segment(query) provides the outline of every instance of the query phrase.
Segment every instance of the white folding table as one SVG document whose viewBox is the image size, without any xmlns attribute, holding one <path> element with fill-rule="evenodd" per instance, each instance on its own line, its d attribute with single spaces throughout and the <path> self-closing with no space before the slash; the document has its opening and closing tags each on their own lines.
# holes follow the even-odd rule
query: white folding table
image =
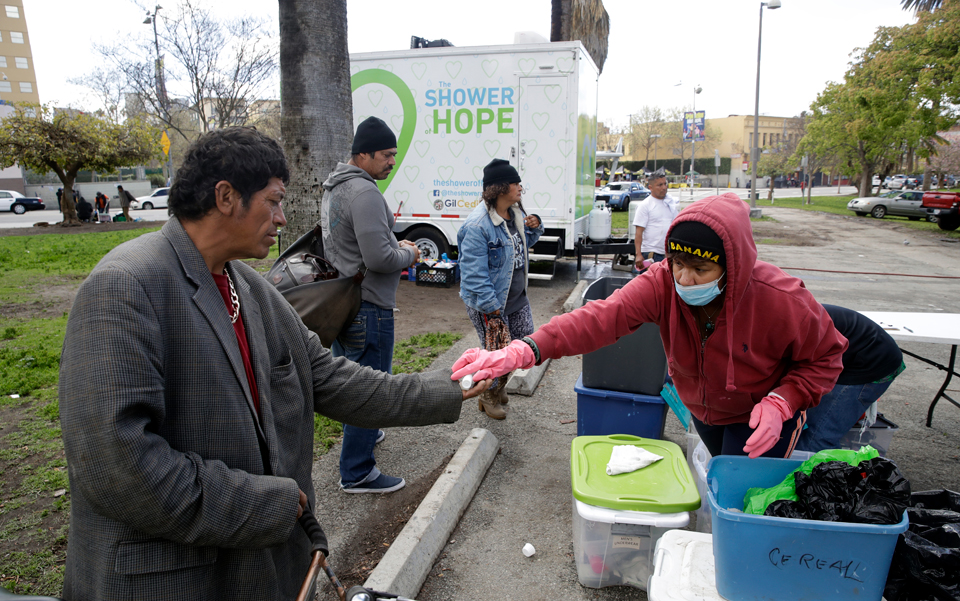
<svg viewBox="0 0 960 601">
<path fill-rule="evenodd" d="M 954 375 L 960 376 L 955 370 L 957 348 L 960 343 L 960 314 L 891 312 L 860 312 L 865 316 L 877 323 L 896 341 L 922 342 L 951 345 L 949 364 L 945 366 L 905 350 L 901 349 L 903 353 L 946 372 L 946 378 L 930 405 L 928 411 L 926 425 L 931 427 L 933 411 L 938 401 L 942 398 L 960 408 L 960 404 L 945 392 Z"/>
</svg>

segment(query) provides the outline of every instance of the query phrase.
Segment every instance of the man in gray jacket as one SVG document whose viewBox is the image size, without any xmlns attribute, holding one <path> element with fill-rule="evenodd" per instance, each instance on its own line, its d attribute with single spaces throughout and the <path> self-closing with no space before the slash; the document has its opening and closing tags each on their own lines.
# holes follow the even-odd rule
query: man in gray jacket
<svg viewBox="0 0 960 601">
<path fill-rule="evenodd" d="M 375 181 L 386 179 L 396 163 L 397 143 L 394 133 L 385 122 L 375 117 L 370 117 L 359 125 L 353 142 L 351 159 L 346 163 L 340 163 L 323 184 L 324 190 L 321 209 L 321 222 L 324 247 L 328 258 L 343 277 L 351 277 L 359 270 L 366 270 L 361 292 L 361 307 L 356 319 L 341 332 L 331 349 L 333 354 L 391 374 L 394 343 L 394 310 L 401 269 L 418 263 L 420 252 L 412 242 L 404 240 L 398 242 L 392 231 L 395 220 Z M 344 424 L 340 461 L 341 487 L 347 493 L 384 493 L 396 491 L 405 485 L 404 479 L 382 474 L 375 464 L 374 447 L 384 436 L 382 431 Z"/>
<path fill-rule="evenodd" d="M 202 135 L 187 152 L 169 195 L 171 218 L 160 230 L 120 245 L 104 257 L 80 287 L 69 316 L 60 367 L 60 416 L 70 481 L 71 517 L 63 596 L 71 601 L 254 599 L 294 599 L 310 562 L 310 542 L 296 520 L 303 508 L 314 504 L 313 467 L 314 412 L 362 427 L 423 425 L 457 420 L 463 398 L 478 395 L 487 385 L 462 393 L 447 371 L 391 376 L 331 355 L 272 284 L 241 260 L 266 257 L 285 221 L 282 209 L 288 172 L 281 146 L 252 128 L 225 128 Z M 104 371 L 123 377 L 103 378 Z"/>
</svg>

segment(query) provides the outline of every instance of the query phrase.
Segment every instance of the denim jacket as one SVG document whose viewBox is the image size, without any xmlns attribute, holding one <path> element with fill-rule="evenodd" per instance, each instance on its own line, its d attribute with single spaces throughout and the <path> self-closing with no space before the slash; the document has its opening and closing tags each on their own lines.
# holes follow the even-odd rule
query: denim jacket
<svg viewBox="0 0 960 601">
<path fill-rule="evenodd" d="M 489 209 L 483 201 L 468 216 L 458 233 L 458 249 L 461 274 L 460 296 L 468 307 L 485 314 L 505 308 L 512 276 L 514 256 L 513 243 L 505 220 L 493 209 Z M 510 208 L 517 229 L 524 241 L 524 248 L 530 249 L 544 232 L 542 221 L 535 230 L 524 225 L 525 214 L 516 205 Z M 524 264 L 524 274 L 526 279 L 529 262 L 529 257 Z"/>
</svg>

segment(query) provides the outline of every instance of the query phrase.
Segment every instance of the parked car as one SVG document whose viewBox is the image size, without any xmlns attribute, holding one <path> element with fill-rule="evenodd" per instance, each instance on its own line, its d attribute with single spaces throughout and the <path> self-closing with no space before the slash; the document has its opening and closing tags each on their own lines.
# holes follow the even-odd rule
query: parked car
<svg viewBox="0 0 960 601">
<path fill-rule="evenodd" d="M 644 200 L 651 192 L 639 182 L 633 181 L 626 182 L 611 182 L 599 190 L 595 192 L 595 200 L 604 200 L 613 210 L 627 210 L 631 201 L 636 200 Z"/>
<path fill-rule="evenodd" d="M 903 189 L 906 183 L 907 179 L 906 175 L 899 174 L 891 177 L 885 182 L 886 187 L 891 190 L 899 190 Z"/>
<path fill-rule="evenodd" d="M 138 197 L 130 203 L 130 209 L 141 209 L 148 210 L 156 208 L 166 208 L 169 191 L 169 186 L 155 189 L 150 195 Z"/>
<path fill-rule="evenodd" d="M 960 194 L 953 192 L 927 192 L 922 194 L 922 206 L 923 210 L 927 211 L 929 221 L 936 221 L 940 229 L 948 231 L 953 231 L 960 228 Z"/>
<path fill-rule="evenodd" d="M 40 197 L 26 197 L 22 194 L 16 191 L 10 190 L 0 190 L 0 210 L 7 210 L 17 214 L 23 214 L 28 211 L 37 210 L 45 210 L 45 205 Z"/>
<path fill-rule="evenodd" d="M 864 197 L 851 200 L 846 207 L 860 216 L 871 215 L 875 218 L 881 219 L 887 215 L 904 216 L 912 220 L 928 219 L 928 211 L 922 207 L 923 193 L 919 191 L 890 191 L 875 197 Z"/>
</svg>

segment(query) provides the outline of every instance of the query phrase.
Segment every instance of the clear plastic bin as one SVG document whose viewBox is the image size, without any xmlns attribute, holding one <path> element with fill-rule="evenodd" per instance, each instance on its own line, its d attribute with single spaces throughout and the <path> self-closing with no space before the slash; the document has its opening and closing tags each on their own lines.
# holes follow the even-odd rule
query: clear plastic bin
<svg viewBox="0 0 960 601">
<path fill-rule="evenodd" d="M 586 504 L 574 498 L 573 518 L 574 550 L 579 582 L 584 586 L 591 588 L 626 585 L 646 590 L 648 581 L 653 571 L 654 550 L 660 537 L 670 530 L 686 527 L 689 522 L 689 512 L 669 513 L 657 513 L 608 509 Z"/>
<path fill-rule="evenodd" d="M 654 569 L 648 584 L 647 593 L 649 601 L 724 601 L 716 590 L 712 535 L 682 530 L 670 530 L 661 537 L 655 548 Z"/>
</svg>

